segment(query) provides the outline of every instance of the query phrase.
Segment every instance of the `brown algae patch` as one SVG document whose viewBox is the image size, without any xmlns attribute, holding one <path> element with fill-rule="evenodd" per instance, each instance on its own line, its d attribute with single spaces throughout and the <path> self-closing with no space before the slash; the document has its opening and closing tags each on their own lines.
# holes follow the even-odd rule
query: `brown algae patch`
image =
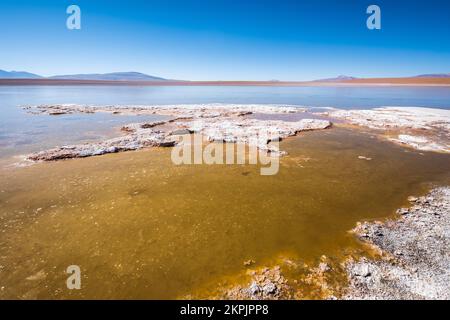
<svg viewBox="0 0 450 320">
<path fill-rule="evenodd" d="M 279 174 L 272 176 L 261 176 L 258 165 L 173 165 L 170 159 L 170 149 L 158 148 L 50 163 L 41 163 L 31 167 L 3 170 L 0 174 L 0 298 L 177 298 L 194 295 L 210 284 L 215 291 L 224 277 L 230 277 L 230 285 L 241 273 L 248 277 L 245 261 L 256 261 L 251 267 L 257 270 L 270 265 L 273 258 L 287 252 L 293 263 L 317 268 L 323 255 L 339 264 L 341 255 L 361 249 L 360 243 L 347 232 L 360 220 L 385 218 L 402 206 L 410 194 L 424 194 L 430 183 L 449 184 L 450 155 L 426 152 L 422 154 L 371 137 L 356 130 L 335 128 L 331 130 L 310 132 L 282 141 L 282 146 L 290 154 L 282 158 Z M 297 283 L 303 297 L 318 298 L 328 294 L 317 287 L 313 278 L 308 285 L 297 270 L 303 270 L 281 265 L 282 276 L 289 283 Z M 73 264 L 80 265 L 82 274 L 82 290 L 66 289 L 66 267 Z M 370 157 L 371 161 L 358 160 L 359 155 Z M 314 286 L 319 291 L 308 295 Z"/>
<path fill-rule="evenodd" d="M 347 277 L 345 266 L 341 261 L 350 257 L 362 257 L 363 252 L 352 247 L 351 254 L 344 250 L 347 256 L 336 256 L 331 258 L 324 255 L 309 264 L 297 254 L 282 255 L 259 266 L 248 267 L 245 271 L 238 275 L 223 277 L 219 282 L 208 284 L 204 288 L 181 298 L 196 299 L 254 300 L 279 300 L 294 299 L 298 300 L 311 299 L 335 299 L 343 294 L 347 285 Z"/>
</svg>

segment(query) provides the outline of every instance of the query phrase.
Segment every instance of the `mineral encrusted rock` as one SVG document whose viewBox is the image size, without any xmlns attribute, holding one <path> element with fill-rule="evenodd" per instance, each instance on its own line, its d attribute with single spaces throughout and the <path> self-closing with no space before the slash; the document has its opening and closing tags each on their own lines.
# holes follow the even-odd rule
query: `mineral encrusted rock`
<svg viewBox="0 0 450 320">
<path fill-rule="evenodd" d="M 102 142 L 81 144 L 80 145 L 64 146 L 38 152 L 28 155 L 27 159 L 34 161 L 52 161 L 73 158 L 81 158 L 125 151 L 135 150 L 147 147 L 153 147 L 157 146 L 164 147 L 170 147 L 175 145 L 176 141 L 167 136 L 164 132 L 143 127 L 139 129 L 134 129 L 130 126 L 125 130 L 129 133 L 121 137 L 110 139 Z"/>
<path fill-rule="evenodd" d="M 385 222 L 361 223 L 354 230 L 360 239 L 371 245 L 382 253 L 382 259 L 372 260 L 366 258 L 348 263 L 347 269 L 350 282 L 350 286 L 344 298 L 349 299 L 450 299 L 450 187 L 443 187 L 432 190 L 427 196 L 418 198 L 410 196 L 409 200 L 413 206 L 409 208 L 402 208 L 398 210 L 399 218 Z"/>
<path fill-rule="evenodd" d="M 294 136 L 300 132 L 304 131 L 325 129 L 331 126 L 330 122 L 326 120 L 310 119 L 304 119 L 294 122 L 275 120 L 262 120 L 242 118 L 236 118 L 228 117 L 226 118 L 210 119 L 206 120 L 202 119 L 189 122 L 180 123 L 176 123 L 178 126 L 187 128 L 191 132 L 199 133 L 206 137 L 209 141 L 232 143 L 239 143 L 256 146 L 261 150 L 267 150 L 273 154 L 280 151 L 271 148 L 268 143 L 274 141 L 279 141 L 290 136 Z"/>
<path fill-rule="evenodd" d="M 221 299 L 244 300 L 270 300 L 287 299 L 291 298 L 292 291 L 288 284 L 288 282 L 282 274 L 279 265 L 272 268 L 264 268 L 257 270 L 249 270 L 251 275 L 251 279 L 248 285 L 239 285 L 230 289 L 225 290 L 220 297 Z"/>
<path fill-rule="evenodd" d="M 410 146 L 417 150 L 430 151 L 436 151 L 441 152 L 450 153 L 450 145 L 440 142 L 433 141 L 433 138 L 428 138 L 424 136 L 416 136 L 404 134 L 400 134 L 395 138 L 389 138 L 391 141 Z"/>
</svg>

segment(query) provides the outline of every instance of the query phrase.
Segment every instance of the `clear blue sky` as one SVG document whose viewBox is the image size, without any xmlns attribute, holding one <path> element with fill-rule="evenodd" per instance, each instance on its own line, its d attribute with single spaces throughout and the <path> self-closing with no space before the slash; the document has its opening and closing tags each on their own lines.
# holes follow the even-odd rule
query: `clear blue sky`
<svg viewBox="0 0 450 320">
<path fill-rule="evenodd" d="M 342 74 L 360 77 L 405 76 L 426 73 L 450 72 L 450 0 L 334 0 L 295 0 L 290 1 L 276 0 L 183 0 L 126 1 L 64 0 L 0 0 L 0 69 L 29 71 L 43 75 L 124 71 L 137 71 L 173 79 L 208 80 L 304 80 L 331 77 Z M 366 7 L 371 4 L 380 5 L 382 13 L 382 30 L 369 31 L 366 27 Z M 78 4 L 82 11 L 82 30 L 66 30 L 66 7 L 71 4 Z"/>
</svg>

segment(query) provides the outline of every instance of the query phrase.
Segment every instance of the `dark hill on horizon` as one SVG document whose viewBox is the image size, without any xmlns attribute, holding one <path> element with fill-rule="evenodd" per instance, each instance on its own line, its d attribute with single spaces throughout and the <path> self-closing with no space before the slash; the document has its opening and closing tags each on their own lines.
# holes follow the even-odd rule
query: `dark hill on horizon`
<svg viewBox="0 0 450 320">
<path fill-rule="evenodd" d="M 166 79 L 159 77 L 152 76 L 145 74 L 137 72 L 113 72 L 115 73 L 95 74 L 84 74 L 64 75 L 60 75 L 48 77 L 48 79 L 59 79 L 80 80 L 97 80 L 120 81 L 166 81 Z"/>
<path fill-rule="evenodd" d="M 44 78 L 41 76 L 36 74 L 30 73 L 23 71 L 13 71 L 7 72 L 9 71 L 0 70 L 0 78 L 5 79 L 37 79 Z"/>
<path fill-rule="evenodd" d="M 417 78 L 450 78 L 450 73 L 443 73 L 439 74 L 425 74 L 414 76 Z"/>
<path fill-rule="evenodd" d="M 315 80 L 313 81 L 320 82 L 336 82 L 343 81 L 354 80 L 358 78 L 350 76 L 343 75 L 339 75 L 339 76 L 334 78 L 330 78 Z"/>
<path fill-rule="evenodd" d="M 64 75 L 60 75 L 45 77 L 35 74 L 22 71 L 15 71 L 7 72 L 9 71 L 0 70 L 0 79 L 55 79 L 60 80 L 64 79 L 71 80 L 92 80 L 115 81 L 166 81 L 168 80 L 160 77 L 151 76 L 146 74 L 136 72 L 119 72 L 100 74 L 84 74 Z"/>
</svg>

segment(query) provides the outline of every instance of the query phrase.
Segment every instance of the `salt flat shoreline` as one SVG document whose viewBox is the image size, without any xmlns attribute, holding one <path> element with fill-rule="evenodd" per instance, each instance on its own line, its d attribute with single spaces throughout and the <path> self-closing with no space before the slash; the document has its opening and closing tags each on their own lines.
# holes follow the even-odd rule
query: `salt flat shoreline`
<svg viewBox="0 0 450 320">
<path fill-rule="evenodd" d="M 345 123 L 374 130 L 382 137 L 392 142 L 422 151 L 450 153 L 450 110 L 412 107 L 386 107 L 367 110 L 344 110 L 331 108 L 324 112 L 309 112 L 307 107 L 279 105 L 210 104 L 198 105 L 111 106 L 97 106 L 66 104 L 24 106 L 23 109 L 29 114 L 57 116 L 67 114 L 106 112 L 117 115 L 164 115 L 172 118 L 169 120 L 129 124 L 121 128 L 123 135 L 106 141 L 58 147 L 33 153 L 24 157 L 29 161 L 53 161 L 72 158 L 80 158 L 118 152 L 134 150 L 150 147 L 172 147 L 176 145 L 180 134 L 201 133 L 211 142 L 216 141 L 250 144 L 249 136 L 265 129 L 269 134 L 268 140 L 256 142 L 258 149 L 268 152 L 273 156 L 280 156 L 285 154 L 271 147 L 269 141 L 277 141 L 298 134 L 303 131 L 318 130 L 330 128 L 335 119 Z M 298 121 L 252 119 L 247 116 L 253 114 L 264 114 L 271 115 L 286 114 L 305 113 L 305 118 Z"/>
<path fill-rule="evenodd" d="M 372 260 L 363 258 L 357 261 L 351 261 L 346 265 L 349 278 L 349 287 L 343 298 L 348 299 L 441 299 L 446 300 L 450 299 L 450 187 L 440 187 L 432 190 L 424 197 L 409 197 L 411 207 L 401 208 L 397 211 L 399 218 L 381 222 L 380 221 L 359 223 L 353 231 L 357 237 L 380 252 L 381 259 Z"/>
<path fill-rule="evenodd" d="M 351 254 L 341 262 L 334 261 L 323 255 L 316 266 L 308 266 L 304 275 L 298 278 L 298 282 L 307 285 L 319 295 L 314 298 L 337 300 L 414 300 L 431 299 L 448 300 L 450 296 L 450 256 L 448 249 L 450 242 L 450 186 L 433 188 L 427 195 L 420 197 L 409 197 L 410 207 L 397 209 L 397 216 L 384 221 L 361 222 L 350 232 L 366 245 L 372 254 L 369 258 L 365 256 L 356 258 Z M 297 291 L 295 284 L 287 280 L 283 271 L 287 268 L 305 268 L 288 259 L 282 259 L 278 264 L 259 268 L 251 268 L 254 261 L 248 260 L 247 274 L 251 276 L 247 282 L 229 287 L 219 288 L 217 294 L 208 298 L 239 300 L 262 300 L 311 299 L 307 292 Z M 335 280 L 340 277 L 348 279 L 343 283 Z"/>
</svg>

